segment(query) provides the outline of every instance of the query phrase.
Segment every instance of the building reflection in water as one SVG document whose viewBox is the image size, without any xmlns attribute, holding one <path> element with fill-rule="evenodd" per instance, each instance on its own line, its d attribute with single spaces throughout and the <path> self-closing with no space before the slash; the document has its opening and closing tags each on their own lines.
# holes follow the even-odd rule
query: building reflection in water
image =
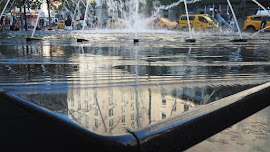
<svg viewBox="0 0 270 152">
<path fill-rule="evenodd" d="M 131 87 L 112 87 L 110 88 L 86 88 L 70 89 L 68 92 L 67 100 L 69 111 L 69 118 L 75 121 L 90 130 L 103 134 L 121 134 L 125 133 L 125 128 L 136 130 L 145 127 L 150 124 L 156 123 L 163 119 L 177 115 L 196 107 L 196 103 L 189 100 L 184 100 L 167 93 L 165 89 L 146 87 L 137 87 L 139 88 Z M 181 94 L 177 92 L 180 96 L 192 98 L 191 97 L 203 99 L 201 95 L 196 95 L 196 89 L 183 89 Z"/>
<path fill-rule="evenodd" d="M 133 130 L 142 129 L 186 112 L 208 103 L 241 91 L 243 86 L 233 85 L 234 91 L 229 88 L 225 89 L 226 84 L 221 86 L 209 87 L 208 83 L 198 84 L 190 82 L 186 84 L 163 84 L 154 76 L 146 76 L 140 73 L 147 73 L 146 68 L 150 63 L 144 66 L 139 66 L 142 61 L 137 58 L 136 48 L 128 55 L 134 60 L 124 60 L 117 56 L 106 56 L 86 54 L 83 53 L 89 51 L 95 54 L 103 50 L 84 50 L 81 48 L 80 54 L 73 59 L 77 61 L 79 66 L 77 71 L 72 75 L 67 96 L 67 102 L 69 111 L 68 116 L 70 119 L 90 130 L 103 135 L 115 135 L 126 134 L 126 128 Z M 185 67 L 180 69 L 186 75 Z M 119 69 L 119 65 L 124 66 Z M 108 52 L 114 52 L 114 49 Z"/>
<path fill-rule="evenodd" d="M 37 49 L 40 55 L 45 57 L 45 62 L 50 56 L 50 64 L 41 61 L 39 65 L 45 66 L 41 70 L 40 74 L 44 75 L 42 82 L 48 82 L 44 88 L 51 88 L 43 92 L 28 93 L 20 96 L 25 99 L 52 111 L 66 115 L 75 122 L 89 130 L 104 135 L 115 135 L 126 134 L 126 128 L 133 130 L 137 130 L 142 129 L 180 115 L 209 103 L 262 83 L 266 80 L 262 79 L 246 81 L 229 73 L 223 80 L 222 76 L 227 74 L 226 69 L 219 75 L 213 74 L 215 66 L 210 64 L 202 67 L 198 66 L 197 59 L 191 58 L 192 51 L 190 46 L 187 53 L 181 54 L 177 57 L 171 55 L 159 57 L 158 49 L 144 51 L 137 47 L 131 48 L 100 48 L 78 47 L 67 50 L 62 50 L 56 46 L 50 46 L 49 48 Z M 32 75 L 31 80 L 40 75 L 28 73 Z M 53 88 L 56 83 L 58 88 Z M 53 92 L 54 89 L 60 92 Z"/>
</svg>

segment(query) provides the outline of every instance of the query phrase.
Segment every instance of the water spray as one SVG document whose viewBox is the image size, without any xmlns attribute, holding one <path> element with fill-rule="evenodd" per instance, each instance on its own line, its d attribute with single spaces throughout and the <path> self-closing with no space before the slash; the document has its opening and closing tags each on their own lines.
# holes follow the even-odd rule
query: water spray
<svg viewBox="0 0 270 152">
<path fill-rule="evenodd" d="M 137 23 L 138 15 L 139 8 L 139 4 L 138 0 L 136 0 L 135 7 L 136 7 L 135 14 L 135 23 Z M 135 33 L 134 43 L 138 43 L 139 42 L 137 30 Z"/>
<path fill-rule="evenodd" d="M 186 42 L 196 42 L 196 40 L 192 38 L 192 34 L 191 29 L 189 18 L 188 11 L 187 7 L 186 0 L 184 0 L 184 2 L 186 13 L 188 23 L 189 31 L 190 39 L 186 39 Z"/>
<path fill-rule="evenodd" d="M 26 41 L 36 40 L 40 40 L 42 39 L 34 38 L 33 37 L 37 27 L 37 25 L 39 21 L 40 15 L 42 11 L 41 9 L 42 9 L 45 3 L 45 0 L 43 0 L 42 5 L 40 8 L 39 12 L 38 13 L 37 20 L 36 20 L 34 28 L 32 34 L 30 38 L 26 38 Z"/>
<path fill-rule="evenodd" d="M 90 0 L 88 0 L 85 12 L 83 24 L 82 31 L 83 31 L 86 25 L 86 19 L 89 6 L 90 2 Z M 82 38 L 83 36 L 83 34 L 81 34 L 81 39 L 77 39 L 77 42 L 89 41 L 87 40 Z"/>
<path fill-rule="evenodd" d="M 227 2 L 233 15 L 233 17 L 235 21 L 238 31 L 239 35 L 240 35 L 240 39 L 235 39 L 230 42 L 247 42 L 247 39 L 243 39 L 241 31 L 239 27 L 239 25 L 236 17 L 233 9 L 231 4 L 229 0 L 227 0 Z"/>
<path fill-rule="evenodd" d="M 1 13 L 1 19 L 5 11 L 8 4 L 9 4 L 10 0 L 8 0 L 4 8 Z M 2 4 L 2 1 L 1 2 Z"/>
</svg>

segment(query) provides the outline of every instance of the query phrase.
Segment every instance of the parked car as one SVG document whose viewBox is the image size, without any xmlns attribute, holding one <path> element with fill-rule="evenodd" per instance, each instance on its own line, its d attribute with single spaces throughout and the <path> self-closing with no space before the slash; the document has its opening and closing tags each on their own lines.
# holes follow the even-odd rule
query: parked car
<svg viewBox="0 0 270 152">
<path fill-rule="evenodd" d="M 212 30 L 217 31 L 218 29 L 218 24 L 216 20 L 212 17 L 210 15 L 204 14 L 190 14 L 189 16 L 190 26 L 195 30 L 201 30 L 203 31 L 208 30 Z M 180 29 L 185 29 L 186 31 L 189 27 L 188 26 L 187 16 L 185 15 L 181 15 L 179 21 L 179 25 Z"/>
<path fill-rule="evenodd" d="M 60 20 L 58 23 L 57 27 L 59 28 L 57 29 L 64 29 L 65 28 L 65 24 L 64 20 Z"/>
<path fill-rule="evenodd" d="M 173 21 L 170 20 L 170 19 L 162 17 L 158 18 L 157 18 L 147 22 L 147 25 L 150 27 L 152 27 L 156 29 L 166 29 L 170 30 L 178 28 L 178 26 L 179 26 L 177 22 Z"/>
<path fill-rule="evenodd" d="M 266 19 L 267 23 L 265 27 L 270 26 L 270 17 L 267 15 L 255 15 L 251 16 L 247 16 L 247 18 L 244 22 L 243 30 L 250 31 L 260 30 L 260 27 L 262 19 L 264 16 Z M 270 31 L 270 28 L 266 28 L 265 31 Z"/>
</svg>

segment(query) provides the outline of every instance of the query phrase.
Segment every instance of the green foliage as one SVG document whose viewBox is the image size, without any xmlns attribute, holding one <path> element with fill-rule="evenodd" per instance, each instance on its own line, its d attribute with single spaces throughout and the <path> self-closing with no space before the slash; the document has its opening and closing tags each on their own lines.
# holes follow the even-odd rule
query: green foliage
<svg viewBox="0 0 270 152">
<path fill-rule="evenodd" d="M 27 8 L 33 9 L 40 8 L 42 2 L 41 0 L 10 0 L 9 4 L 8 4 L 7 8 L 13 8 L 18 7 L 18 8 L 23 6 L 25 4 Z M 2 11 L 4 7 L 8 1 L 9 0 L 3 0 L 3 1 L 0 5 L 0 7 L 1 11 Z M 14 1 L 14 3 L 12 2 Z"/>
<path fill-rule="evenodd" d="M 235 14 L 237 18 L 241 18 L 244 19 L 248 14 L 247 10 L 251 10 L 249 9 L 252 8 L 252 5 L 237 5 L 233 6 Z"/>
</svg>

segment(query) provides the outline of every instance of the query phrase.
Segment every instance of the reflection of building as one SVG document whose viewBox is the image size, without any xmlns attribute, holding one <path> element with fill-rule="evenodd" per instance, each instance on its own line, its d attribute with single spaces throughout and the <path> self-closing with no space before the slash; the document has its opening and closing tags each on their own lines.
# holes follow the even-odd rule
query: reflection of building
<svg viewBox="0 0 270 152">
<path fill-rule="evenodd" d="M 150 124 L 158 122 L 163 119 L 182 113 L 190 108 L 194 108 L 194 104 L 190 102 L 186 102 L 182 100 L 174 98 L 170 95 L 163 94 L 161 89 L 159 91 L 146 87 L 131 87 L 127 88 L 121 87 L 111 87 L 109 88 L 84 88 L 70 89 L 68 95 L 69 117 L 89 130 L 104 134 L 120 134 L 125 133 L 124 128 L 135 129 L 133 130 L 139 129 L 145 127 Z"/>
<path fill-rule="evenodd" d="M 135 79 L 132 73 L 136 73 L 136 70 L 131 68 L 129 73 L 125 72 L 121 69 L 113 68 L 115 63 L 117 65 L 118 57 L 108 56 L 110 57 L 95 55 L 97 56 L 86 56 L 82 54 L 75 60 L 79 63 L 79 71 L 75 72 L 73 77 L 78 79 L 68 81 L 75 85 L 79 83 L 82 86 L 87 86 L 85 87 L 74 87 L 68 90 L 67 100 L 69 111 L 69 118 L 73 120 L 90 130 L 102 134 L 123 134 L 126 132 L 123 128 L 127 128 L 136 130 L 158 122 L 162 120 L 182 113 L 189 109 L 194 108 L 194 104 L 189 101 L 180 99 L 172 94 L 171 95 L 172 90 L 166 90 L 166 87 L 163 88 L 151 86 L 133 86 L 135 85 L 128 86 L 127 84 Z M 176 94 L 182 96 L 183 91 Z M 115 57 L 115 62 L 110 61 Z M 144 67 L 139 67 L 144 70 Z"/>
<path fill-rule="evenodd" d="M 79 65 L 78 71 L 74 72 L 69 78 L 68 82 L 71 89 L 68 90 L 67 100 L 69 111 L 69 118 L 75 121 L 90 130 L 102 134 L 121 134 L 125 133 L 124 128 L 137 130 L 160 122 L 202 105 L 230 95 L 246 89 L 252 82 L 243 80 L 228 77 L 227 79 L 209 79 L 206 77 L 198 76 L 198 73 L 204 73 L 208 74 L 208 69 L 204 67 L 200 68 L 187 64 L 184 57 L 179 57 L 172 62 L 168 60 L 163 61 L 154 57 L 144 57 L 148 55 L 145 55 L 138 60 L 138 54 L 129 50 L 125 53 L 125 49 L 111 48 L 85 48 L 81 48 L 80 53 L 70 61 Z M 188 59 L 190 63 L 201 64 L 194 59 Z M 239 83 L 239 87 L 234 85 Z"/>
</svg>

